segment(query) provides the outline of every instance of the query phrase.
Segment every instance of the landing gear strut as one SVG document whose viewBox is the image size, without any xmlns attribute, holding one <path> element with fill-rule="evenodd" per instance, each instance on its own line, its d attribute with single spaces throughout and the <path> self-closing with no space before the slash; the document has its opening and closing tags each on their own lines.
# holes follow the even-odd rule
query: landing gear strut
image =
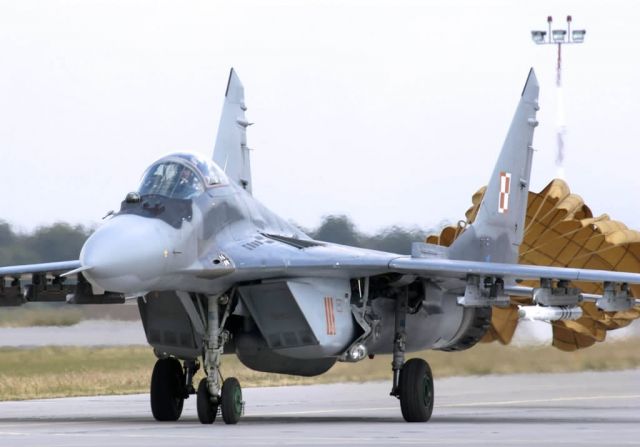
<svg viewBox="0 0 640 447">
<path fill-rule="evenodd" d="M 401 411 L 404 418 L 407 422 L 425 422 L 429 420 L 433 411 L 434 393 L 433 379 L 430 367 L 427 362 L 421 359 L 415 358 L 405 362 L 406 340 L 406 317 L 408 309 L 408 290 L 406 286 L 402 293 L 397 297 L 395 313 L 395 329 L 392 368 L 393 372 L 393 382 L 391 394 L 400 400 Z"/>
<path fill-rule="evenodd" d="M 215 420 L 218 410 L 220 406 L 223 419 L 226 424 L 236 424 L 239 420 L 243 411 L 242 391 L 238 380 L 232 377 L 223 381 L 220 371 L 221 357 L 223 353 L 225 343 L 229 340 L 229 333 L 223 328 L 231 311 L 231 302 L 227 294 L 219 297 L 208 297 L 207 328 L 204 346 L 204 370 L 207 375 L 198 385 L 197 400 L 198 418 L 202 424 L 212 424 Z M 220 307 L 224 309 L 222 319 L 220 319 Z"/>
</svg>

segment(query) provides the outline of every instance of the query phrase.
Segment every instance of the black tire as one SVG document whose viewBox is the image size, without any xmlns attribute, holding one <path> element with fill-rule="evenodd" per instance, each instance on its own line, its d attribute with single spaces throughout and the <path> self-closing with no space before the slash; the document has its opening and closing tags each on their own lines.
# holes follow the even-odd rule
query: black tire
<svg viewBox="0 0 640 447">
<path fill-rule="evenodd" d="M 242 394 L 240 384 L 236 378 L 231 377 L 224 380 L 221 392 L 221 411 L 223 419 L 226 424 L 236 424 L 239 420 L 242 414 L 243 409 Z"/>
<path fill-rule="evenodd" d="M 150 394 L 151 408 L 154 418 L 159 421 L 175 421 L 179 419 L 182 412 L 185 394 L 184 389 L 184 383 L 185 379 L 183 370 L 179 361 L 174 358 L 158 359 L 154 367 L 151 380 Z"/>
<path fill-rule="evenodd" d="M 425 422 L 429 420 L 432 414 L 434 399 L 434 392 L 433 379 L 430 367 L 426 361 L 417 358 L 409 360 L 405 363 L 400 373 L 399 393 L 402 415 L 407 422 Z"/>
<path fill-rule="evenodd" d="M 197 412 L 199 420 L 202 424 L 211 424 L 215 421 L 218 409 L 218 405 L 213 403 L 211 400 L 211 396 L 207 384 L 207 379 L 203 378 L 199 384 L 197 392 Z"/>
</svg>

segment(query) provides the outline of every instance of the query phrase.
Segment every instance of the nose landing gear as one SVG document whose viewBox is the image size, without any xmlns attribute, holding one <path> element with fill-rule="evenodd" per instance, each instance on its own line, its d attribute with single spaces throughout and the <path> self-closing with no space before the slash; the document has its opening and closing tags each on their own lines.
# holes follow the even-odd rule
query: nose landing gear
<svg viewBox="0 0 640 447">
<path fill-rule="evenodd" d="M 220 371 L 221 358 L 224 350 L 224 345 L 229 341 L 230 335 L 228 331 L 223 329 L 232 311 L 232 302 L 226 294 L 219 297 L 205 297 L 207 306 L 206 317 L 204 319 L 204 308 L 200 306 L 201 323 L 206 329 L 204 343 L 203 366 L 206 376 L 199 383 L 196 391 L 193 385 L 193 379 L 200 366 L 198 360 L 186 360 L 182 368 L 180 361 L 173 357 L 164 357 L 164 353 L 156 354 L 161 357 L 155 364 L 152 376 L 150 393 L 152 414 L 157 421 L 177 421 L 181 416 L 184 400 L 191 394 L 196 394 L 198 418 L 202 424 L 212 424 L 220 410 L 225 424 L 236 424 L 243 414 L 244 406 L 241 387 L 238 380 L 233 377 L 223 380 Z"/>
<path fill-rule="evenodd" d="M 242 390 L 238 381 L 235 377 L 227 378 L 221 383 L 220 365 L 225 343 L 229 340 L 229 332 L 222 330 L 231 310 L 231 303 L 227 295 L 219 297 L 208 297 L 207 332 L 205 340 L 204 359 L 204 367 L 207 377 L 202 379 L 198 387 L 197 398 L 198 417 L 201 423 L 210 424 L 214 422 L 220 406 L 223 420 L 227 424 L 237 424 L 243 412 Z M 219 315 L 219 306 L 224 306 L 224 312 L 221 321 Z"/>
</svg>

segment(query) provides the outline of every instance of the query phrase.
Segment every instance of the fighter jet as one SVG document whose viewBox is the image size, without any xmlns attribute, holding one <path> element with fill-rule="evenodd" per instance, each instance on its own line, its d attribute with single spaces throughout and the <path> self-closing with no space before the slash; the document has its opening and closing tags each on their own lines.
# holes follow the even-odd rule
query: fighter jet
<svg viewBox="0 0 640 447">
<path fill-rule="evenodd" d="M 150 398 L 152 415 L 159 421 L 179 420 L 185 399 L 196 393 L 198 418 L 204 425 L 213 423 L 219 411 L 225 423 L 236 424 L 243 413 L 244 402 L 239 381 L 232 377 L 223 380 L 220 369 L 225 354 L 235 354 L 246 367 L 259 371 L 304 376 L 320 375 L 338 362 L 359 362 L 374 354 L 393 354 L 390 395 L 399 399 L 401 413 L 407 422 L 429 421 L 434 406 L 434 387 L 431 369 L 425 359 L 415 358 L 405 361 L 405 353 L 421 350 L 461 351 L 473 347 L 489 329 L 493 306 L 508 305 L 510 294 L 529 294 L 536 304 L 522 313 L 552 320 L 571 314 L 581 300 L 594 300 L 602 310 L 629 309 L 636 301 L 628 293 L 628 284 L 640 284 L 640 274 L 517 264 L 519 246 L 522 242 L 532 160 L 539 86 L 534 71 L 530 72 L 476 218 L 449 247 L 414 242 L 410 256 L 339 245 L 313 239 L 254 199 L 249 150 L 246 143 L 247 122 L 243 87 L 235 70 L 231 70 L 212 159 L 190 153 L 174 153 L 153 162 L 144 174 L 138 190 L 127 194 L 118 212 L 110 216 L 86 241 L 77 260 L 0 268 L 0 305 L 19 305 L 27 302 L 61 300 L 71 304 L 119 303 L 136 298 L 146 336 L 157 358 L 151 377 Z M 603 296 L 581 294 L 570 281 L 603 283 Z M 517 284 L 524 279 L 539 280 L 539 288 L 526 288 Z M 193 377 L 201 366 L 206 375 L 196 386 Z"/>
</svg>

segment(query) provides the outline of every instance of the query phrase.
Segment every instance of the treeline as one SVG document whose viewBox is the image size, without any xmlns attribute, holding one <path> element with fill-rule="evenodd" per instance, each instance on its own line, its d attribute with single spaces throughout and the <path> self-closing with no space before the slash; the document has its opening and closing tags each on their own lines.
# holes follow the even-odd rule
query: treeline
<svg viewBox="0 0 640 447">
<path fill-rule="evenodd" d="M 402 254 L 410 254 L 412 242 L 423 242 L 428 234 L 435 232 L 434 230 L 425 230 L 417 228 L 406 228 L 399 226 L 390 226 L 373 235 L 369 235 L 358 230 L 354 223 L 346 215 L 332 215 L 325 216 L 319 227 L 314 230 L 303 230 L 311 237 L 318 240 L 359 247 Z"/>
<path fill-rule="evenodd" d="M 22 233 L 14 231 L 10 224 L 0 221 L 0 265 L 7 265 L 57 261 L 77 259 L 84 241 L 91 234 L 92 229 L 77 225 L 73 226 L 66 223 L 56 223 L 49 226 L 43 226 L 30 233 Z M 361 232 L 347 216 L 341 215 L 331 215 L 325 217 L 319 226 L 312 230 L 302 229 L 314 239 L 348 245 L 403 254 L 410 254 L 411 242 L 424 241 L 426 235 L 431 232 L 415 228 L 406 228 L 398 226 L 392 226 L 372 235 Z"/>
<path fill-rule="evenodd" d="M 66 223 L 56 223 L 49 226 L 40 227 L 33 232 L 28 234 L 15 232 L 8 223 L 0 221 L 0 265 L 26 264 L 30 263 L 49 262 L 77 259 L 84 242 L 91 233 L 91 230 L 80 225 L 72 226 Z"/>
</svg>

